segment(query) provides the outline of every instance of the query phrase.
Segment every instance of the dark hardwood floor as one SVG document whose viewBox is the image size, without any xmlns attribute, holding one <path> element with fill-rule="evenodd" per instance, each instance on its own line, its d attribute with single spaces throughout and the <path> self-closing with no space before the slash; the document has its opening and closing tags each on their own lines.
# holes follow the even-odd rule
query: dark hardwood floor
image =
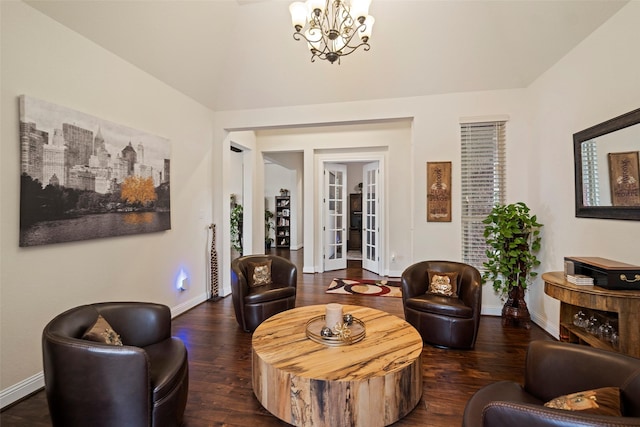
<svg viewBox="0 0 640 427">
<path fill-rule="evenodd" d="M 185 427 L 288 426 L 264 409 L 253 395 L 251 383 L 251 334 L 243 332 L 236 323 L 231 296 L 215 302 L 207 301 L 173 320 L 174 334 L 184 340 L 189 352 L 190 383 L 189 398 L 185 414 Z M 422 355 L 424 372 L 423 395 L 419 405 L 407 416 L 393 425 L 399 427 L 428 426 L 441 427 L 460 426 L 466 400 L 479 388 L 494 381 L 511 380 L 521 382 L 526 348 L 529 342 L 537 339 L 554 340 L 535 324 L 529 330 L 512 326 L 503 328 L 500 317 L 483 316 L 475 349 L 470 351 L 441 349 L 425 344 Z M 379 278 L 379 276 L 361 269 L 360 261 L 349 261 L 347 269 L 319 274 L 302 274 L 302 251 L 277 251 L 284 256 L 289 257 L 299 266 L 297 306 L 336 302 L 362 305 L 386 311 L 403 318 L 401 298 L 333 295 L 324 292 L 333 277 L 352 278 Z M 40 392 L 4 410 L 0 415 L 0 424 L 4 427 L 30 427 L 51 426 L 44 391 Z"/>
</svg>

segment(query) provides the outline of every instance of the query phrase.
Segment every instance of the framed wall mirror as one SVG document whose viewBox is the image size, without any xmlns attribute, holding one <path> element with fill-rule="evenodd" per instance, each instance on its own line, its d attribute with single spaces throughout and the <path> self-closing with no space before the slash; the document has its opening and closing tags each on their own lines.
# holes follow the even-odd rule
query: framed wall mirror
<svg viewBox="0 0 640 427">
<path fill-rule="evenodd" d="M 640 108 L 574 134 L 575 190 L 575 205 L 576 217 L 633 220 L 640 220 Z"/>
</svg>

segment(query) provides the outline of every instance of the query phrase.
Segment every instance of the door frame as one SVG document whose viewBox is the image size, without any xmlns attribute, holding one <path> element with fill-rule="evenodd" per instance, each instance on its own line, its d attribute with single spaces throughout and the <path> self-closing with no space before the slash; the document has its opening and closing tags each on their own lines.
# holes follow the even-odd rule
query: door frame
<svg viewBox="0 0 640 427">
<path fill-rule="evenodd" d="M 379 240 L 379 270 L 381 275 L 386 270 L 387 258 L 386 238 L 387 234 L 386 213 L 388 208 L 385 203 L 386 181 L 386 174 L 385 170 L 387 151 L 379 151 L 367 152 L 366 150 L 356 151 L 350 150 L 331 150 L 331 152 L 324 152 L 317 150 L 314 155 L 315 159 L 314 164 L 314 212 L 305 212 L 305 221 L 314 224 L 314 272 L 324 272 L 323 252 L 324 248 L 323 232 L 322 228 L 323 208 L 322 198 L 324 183 L 323 171 L 326 163 L 367 163 L 378 161 L 380 171 L 379 180 L 379 201 L 381 207 L 377 219 L 380 225 Z"/>
</svg>

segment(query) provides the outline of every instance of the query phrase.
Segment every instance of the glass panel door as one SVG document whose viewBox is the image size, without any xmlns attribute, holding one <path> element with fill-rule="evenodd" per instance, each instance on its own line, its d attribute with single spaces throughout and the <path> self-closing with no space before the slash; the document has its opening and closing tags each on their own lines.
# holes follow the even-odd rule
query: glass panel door
<svg viewBox="0 0 640 427">
<path fill-rule="evenodd" d="M 379 233 L 380 227 L 378 223 L 379 213 L 379 204 L 378 161 L 364 166 L 363 171 L 363 257 L 362 268 L 378 274 L 379 272 L 379 255 L 378 251 L 379 241 Z"/>
<path fill-rule="evenodd" d="M 334 164 L 326 163 L 325 170 L 324 227 L 324 270 L 326 271 L 346 268 L 346 210 L 347 206 L 346 177 L 347 174 L 346 165 Z"/>
</svg>

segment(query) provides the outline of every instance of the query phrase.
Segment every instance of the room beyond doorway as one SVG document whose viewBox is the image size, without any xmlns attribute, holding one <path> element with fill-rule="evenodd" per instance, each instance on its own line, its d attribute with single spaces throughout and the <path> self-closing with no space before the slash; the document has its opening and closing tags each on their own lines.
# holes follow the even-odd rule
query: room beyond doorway
<svg viewBox="0 0 640 427">
<path fill-rule="evenodd" d="M 362 268 L 362 259 L 347 259 L 347 268 L 342 270 L 335 270 L 334 272 L 336 276 L 344 277 L 381 280 L 385 279 L 388 277 L 376 274 Z M 272 255 L 277 255 L 290 260 L 297 265 L 302 265 L 302 261 L 304 258 L 304 249 L 294 250 L 283 248 L 277 248 L 273 247 L 265 253 Z M 298 270 L 298 275 L 303 274 L 301 270 Z"/>
<path fill-rule="evenodd" d="M 388 273 L 386 241 L 386 215 L 389 209 L 385 207 L 385 169 L 387 150 L 366 148 L 361 150 L 318 150 L 301 152 L 273 151 L 262 151 L 265 178 L 262 185 L 254 187 L 263 196 L 266 210 L 272 210 L 273 189 L 287 188 L 291 190 L 291 204 L 297 203 L 296 209 L 291 208 L 291 250 L 306 247 L 303 271 L 307 273 L 314 273 L 345 268 L 345 265 L 327 266 L 326 259 L 332 260 L 331 254 L 338 253 L 342 259 L 361 259 L 363 268 L 377 274 Z M 344 165 L 347 169 L 341 190 L 347 199 L 341 199 L 341 206 L 344 206 L 344 213 L 348 214 L 348 198 L 350 194 L 361 193 L 363 207 L 362 218 L 359 223 L 361 244 L 361 252 L 348 254 L 347 244 L 337 250 L 338 242 L 348 242 L 351 231 L 347 215 L 334 225 L 341 228 L 333 240 L 327 234 L 327 227 L 334 223 L 327 221 L 327 211 L 332 204 L 324 202 L 327 198 L 324 175 L 325 167 L 328 163 Z M 291 170 L 295 175 L 295 179 L 288 183 L 282 183 Z M 290 162 L 285 166 L 287 160 L 297 159 L 296 165 Z M 372 184 L 365 188 L 367 180 Z M 298 232 L 297 238 L 293 235 L 294 231 Z M 371 227 L 364 229 L 367 224 Z"/>
<path fill-rule="evenodd" d="M 347 250 L 347 261 L 353 260 L 354 261 L 362 261 L 362 251 L 361 249 L 357 250 Z"/>
</svg>

